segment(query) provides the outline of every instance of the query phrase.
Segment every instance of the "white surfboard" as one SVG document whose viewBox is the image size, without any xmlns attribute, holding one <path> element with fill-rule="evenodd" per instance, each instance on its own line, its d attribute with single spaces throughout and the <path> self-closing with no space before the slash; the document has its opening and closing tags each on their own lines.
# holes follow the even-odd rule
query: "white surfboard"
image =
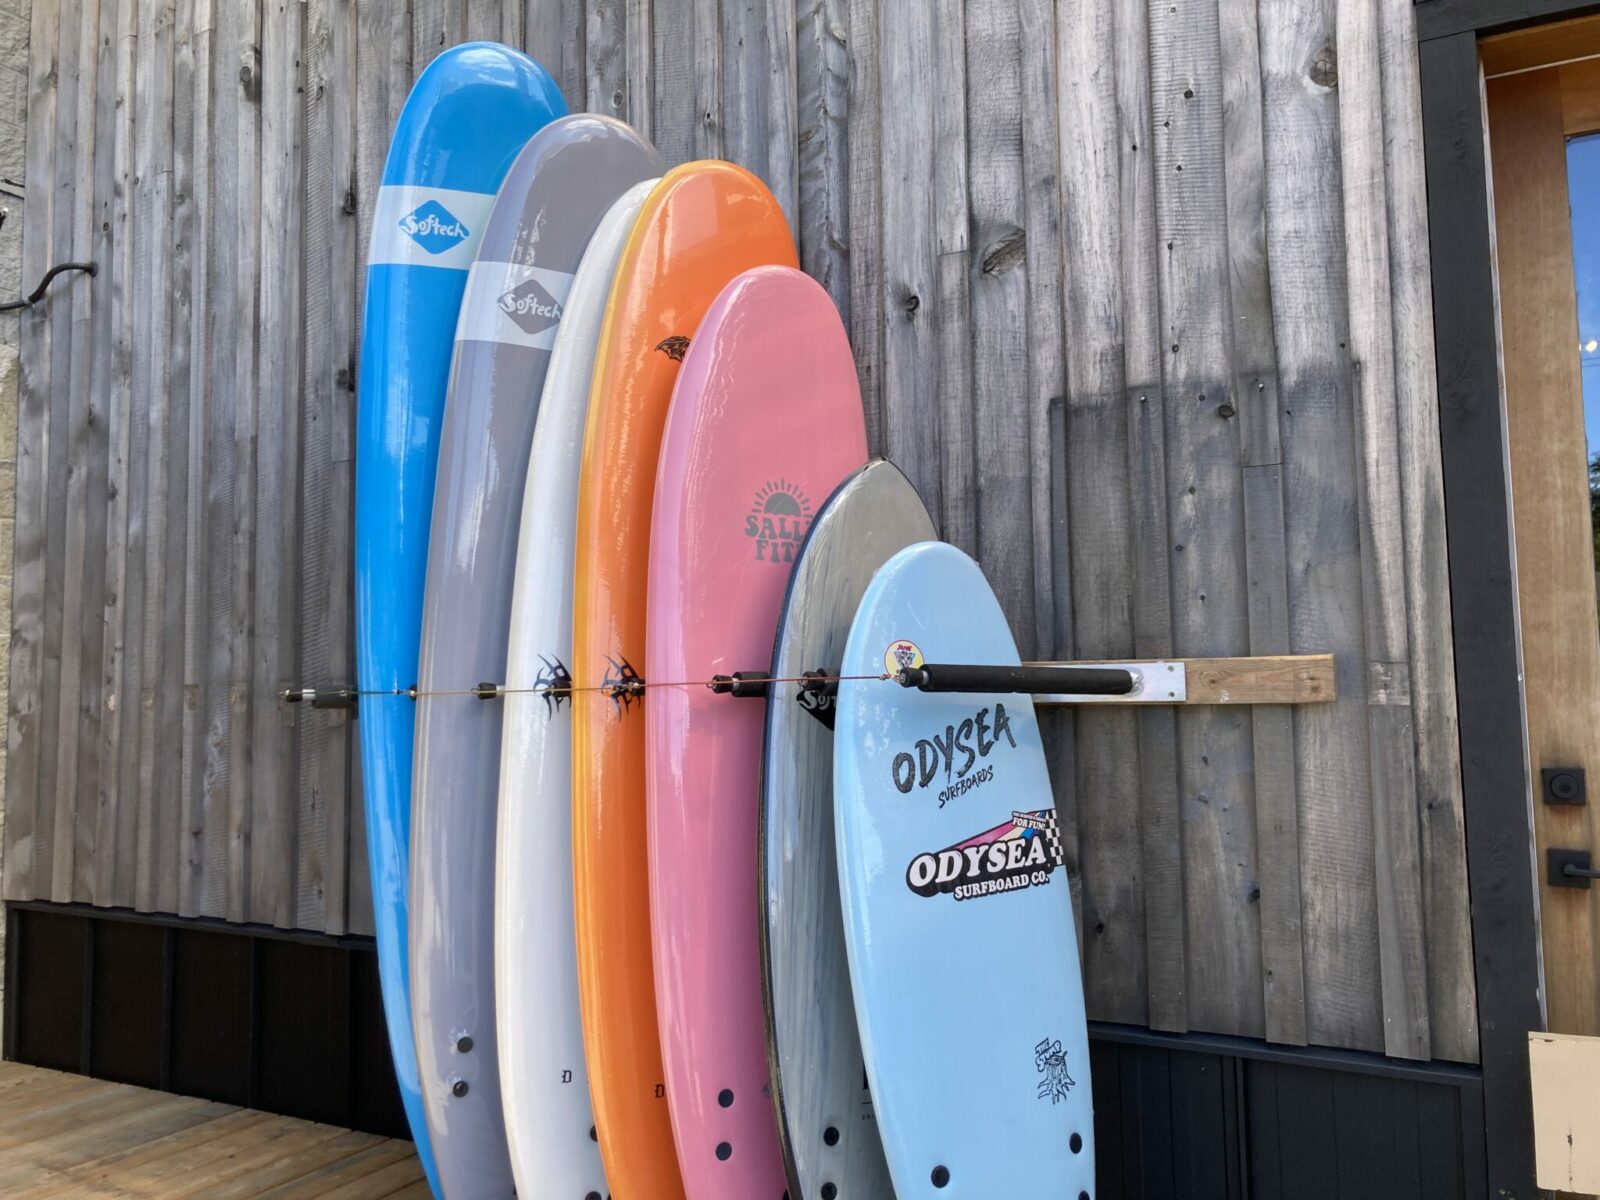
<svg viewBox="0 0 1600 1200">
<path fill-rule="evenodd" d="M 575 946 L 571 849 L 571 710 L 569 700 L 522 689 L 569 684 L 576 521 L 580 465 L 593 362 L 615 268 L 638 213 L 656 179 L 634 185 L 613 204 L 594 233 L 568 293 L 538 412 L 521 515 L 510 624 L 502 737 L 495 889 L 495 996 L 503 1107 L 519 1196 L 601 1196 L 607 1192 L 594 1125 L 584 1060 Z"/>
</svg>

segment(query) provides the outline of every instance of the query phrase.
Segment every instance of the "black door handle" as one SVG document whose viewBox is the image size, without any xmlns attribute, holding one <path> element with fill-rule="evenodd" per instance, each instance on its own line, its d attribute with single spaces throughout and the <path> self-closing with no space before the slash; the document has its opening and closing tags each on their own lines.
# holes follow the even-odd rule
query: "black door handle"
<svg viewBox="0 0 1600 1200">
<path fill-rule="evenodd" d="M 1551 886 L 1587 889 L 1591 887 L 1591 880 L 1600 878 L 1600 871 L 1592 867 L 1590 853 L 1586 850 L 1560 849 L 1552 848 L 1547 851 L 1548 881 Z"/>
</svg>

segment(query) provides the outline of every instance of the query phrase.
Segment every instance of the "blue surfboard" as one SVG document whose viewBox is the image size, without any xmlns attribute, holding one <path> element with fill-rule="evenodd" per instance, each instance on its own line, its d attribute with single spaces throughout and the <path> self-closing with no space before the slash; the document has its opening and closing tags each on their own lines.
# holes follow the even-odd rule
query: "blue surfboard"
<svg viewBox="0 0 1600 1200">
<path fill-rule="evenodd" d="M 923 542 L 899 551 L 879 569 L 861 600 L 846 644 L 835 716 L 834 767 L 836 840 L 848 962 L 868 1080 L 895 1194 L 901 1200 L 1089 1200 L 1093 1195 L 1093 1144 L 1087 1032 L 1071 902 L 1039 728 L 1029 696 L 916 691 L 881 677 L 925 663 L 1017 666 L 1019 658 L 1005 617 L 977 563 L 947 543 Z"/>
<path fill-rule="evenodd" d="M 424 584 L 440 426 L 461 298 L 496 191 L 520 149 L 537 130 L 566 111 L 554 80 L 531 59 L 503 45 L 470 42 L 441 53 L 419 76 L 399 117 L 374 209 L 360 365 L 356 459 L 356 601 L 357 683 L 362 692 L 405 690 L 416 685 Z M 409 998 L 407 896 L 415 702 L 403 695 L 377 695 L 362 700 L 359 728 L 375 923 L 385 1012 L 400 1090 L 422 1163 L 436 1194 L 442 1194 L 428 1137 L 419 1083 Z"/>
</svg>

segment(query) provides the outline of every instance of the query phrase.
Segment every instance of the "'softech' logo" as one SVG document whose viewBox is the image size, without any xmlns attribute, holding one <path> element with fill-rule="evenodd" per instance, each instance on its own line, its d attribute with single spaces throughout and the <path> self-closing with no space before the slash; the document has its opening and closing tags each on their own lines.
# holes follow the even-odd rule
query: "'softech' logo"
<svg viewBox="0 0 1600 1200">
<path fill-rule="evenodd" d="M 1048 884 L 1053 871 L 1064 865 L 1054 810 L 1015 811 L 1009 821 L 945 849 L 916 855 L 909 864 L 905 875 L 908 888 L 919 896 L 933 897 L 945 892 L 958 901 L 991 896 Z"/>
<path fill-rule="evenodd" d="M 436 255 L 443 253 L 470 236 L 470 232 L 464 224 L 436 200 L 428 200 L 400 220 L 398 227 L 429 253 Z"/>
<path fill-rule="evenodd" d="M 556 325 L 563 315 L 563 306 L 542 287 L 536 279 L 531 277 L 499 297 L 497 303 L 500 309 L 528 335 L 536 335 Z"/>
<path fill-rule="evenodd" d="M 811 522 L 812 511 L 810 501 L 797 485 L 782 478 L 766 483 L 757 491 L 745 523 L 745 535 L 755 542 L 755 560 L 783 564 L 792 564 Z"/>
</svg>

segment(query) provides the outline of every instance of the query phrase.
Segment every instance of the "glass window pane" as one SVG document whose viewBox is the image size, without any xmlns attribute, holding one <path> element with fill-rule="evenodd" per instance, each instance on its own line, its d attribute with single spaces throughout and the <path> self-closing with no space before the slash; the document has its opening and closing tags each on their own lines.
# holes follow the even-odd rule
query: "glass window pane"
<svg viewBox="0 0 1600 1200">
<path fill-rule="evenodd" d="M 1596 568 L 1600 572 L 1600 133 L 1569 139 L 1567 151 L 1568 184 L 1572 223 L 1572 239 L 1578 311 L 1579 345 L 1586 435 L 1590 466 L 1591 515 L 1594 519 Z"/>
</svg>

